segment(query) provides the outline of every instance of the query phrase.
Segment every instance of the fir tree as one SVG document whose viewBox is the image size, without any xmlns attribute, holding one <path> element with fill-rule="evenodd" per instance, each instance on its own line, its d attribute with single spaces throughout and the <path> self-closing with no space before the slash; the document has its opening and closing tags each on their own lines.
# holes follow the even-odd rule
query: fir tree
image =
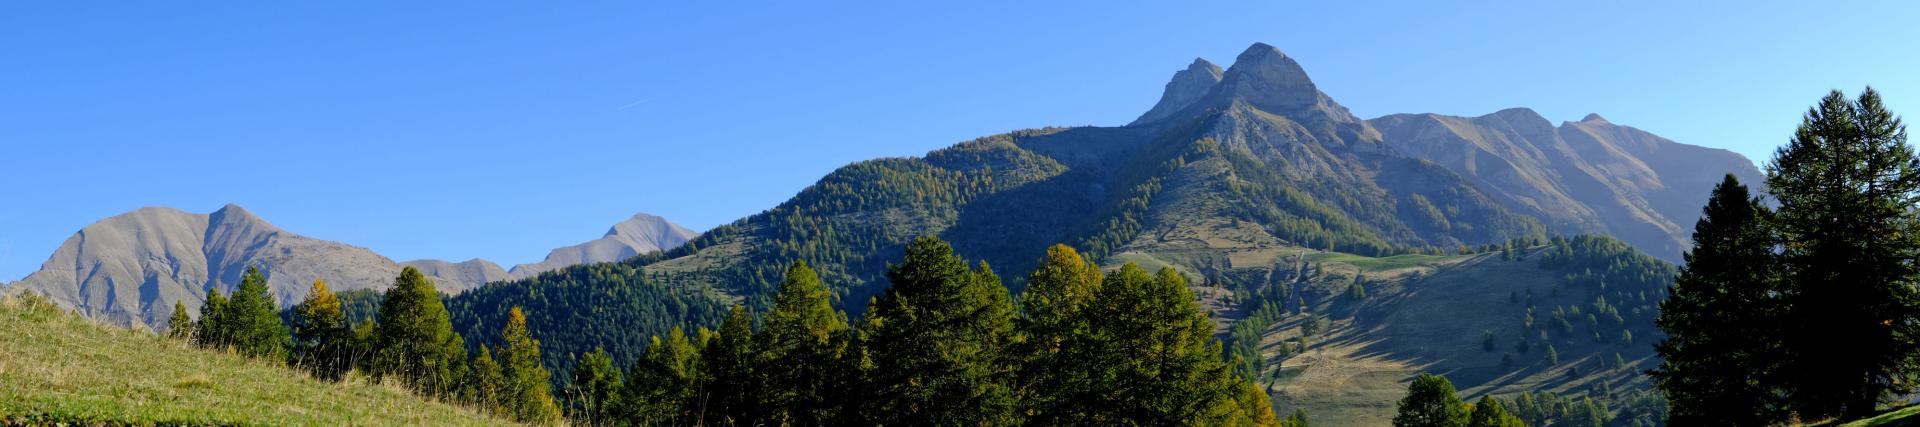
<svg viewBox="0 0 1920 427">
<path fill-rule="evenodd" d="M 772 409 L 762 405 L 760 400 L 763 396 L 757 363 L 759 359 L 753 347 L 754 335 L 752 319 L 743 306 L 735 306 L 723 324 L 717 336 L 708 341 L 699 355 L 702 363 L 701 370 L 706 382 L 703 415 L 720 424 L 752 425 L 765 420 Z M 777 369 L 791 368 L 783 366 Z"/>
<path fill-rule="evenodd" d="M 870 307 L 864 332 L 874 365 L 870 387 L 875 394 L 869 414 L 877 416 L 873 423 L 892 425 L 996 425 L 1012 423 L 1016 403 L 1010 382 L 1014 367 L 1006 351 L 1013 335 L 1013 308 L 1007 290 L 989 268 L 972 269 L 945 241 L 923 236 L 907 247 L 903 263 L 888 268 L 887 277 L 893 286 Z"/>
<path fill-rule="evenodd" d="M 201 308 L 201 314 L 195 329 L 195 343 L 203 347 L 216 348 L 224 348 L 230 343 L 225 307 L 228 301 L 215 287 L 208 287 L 205 302 Z"/>
<path fill-rule="evenodd" d="M 1444 377 L 1428 374 L 1421 374 L 1410 384 L 1407 395 L 1398 402 L 1396 414 L 1391 423 L 1396 427 L 1464 427 L 1469 420 L 1469 415 L 1464 403 L 1456 394 L 1454 386 Z"/>
<path fill-rule="evenodd" d="M 1837 416 L 1856 418 L 1875 413 L 1881 399 L 1906 390 L 1914 383 L 1917 368 L 1912 355 L 1920 352 L 1920 296 L 1916 290 L 1920 252 L 1920 160 L 1908 144 L 1903 122 L 1886 109 L 1878 93 L 1869 88 L 1852 102 L 1836 90 L 1807 112 L 1795 134 L 1766 167 L 1768 189 L 1779 203 L 1774 225 L 1784 244 L 1781 259 L 1787 279 L 1781 293 L 1791 327 L 1784 336 L 1788 355 L 1780 371 L 1786 378 L 1790 404 L 1803 420 Z"/>
</svg>

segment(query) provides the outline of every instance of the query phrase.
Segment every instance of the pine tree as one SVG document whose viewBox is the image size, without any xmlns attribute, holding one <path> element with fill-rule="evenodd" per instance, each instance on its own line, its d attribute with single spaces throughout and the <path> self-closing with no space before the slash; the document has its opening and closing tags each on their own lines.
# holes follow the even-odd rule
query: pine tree
<svg viewBox="0 0 1920 427">
<path fill-rule="evenodd" d="M 903 263 L 889 267 L 887 275 L 892 285 L 870 308 L 864 332 L 873 363 L 870 388 L 875 395 L 868 413 L 880 417 L 871 423 L 894 425 L 998 425 L 1012 423 L 1016 404 L 1010 381 L 1015 367 L 1006 351 L 1013 335 L 1011 298 L 999 280 L 985 265 L 973 270 L 947 243 L 932 237 L 920 237 L 907 247 Z"/>
<path fill-rule="evenodd" d="M 1466 427 L 1525 427 L 1524 423 L 1517 417 L 1508 412 L 1498 400 L 1489 395 L 1483 397 L 1472 406 L 1470 415 Z"/>
<path fill-rule="evenodd" d="M 1445 377 L 1429 374 L 1421 374 L 1410 384 L 1407 395 L 1397 403 L 1397 415 L 1391 420 L 1394 427 L 1464 427 L 1470 419 L 1466 406 L 1456 394 L 1455 388 Z"/>
<path fill-rule="evenodd" d="M 230 342 L 225 307 L 228 301 L 215 287 L 208 287 L 205 302 L 201 308 L 200 318 L 195 328 L 195 343 L 203 347 L 216 348 L 225 348 Z"/>
<path fill-rule="evenodd" d="M 323 280 L 316 280 L 305 299 L 293 308 L 292 328 L 295 357 L 295 364 L 311 372 L 318 378 L 337 381 L 350 368 L 349 355 L 353 333 L 348 329 L 340 301 L 328 288 Z"/>
<path fill-rule="evenodd" d="M 621 372 L 614 366 L 612 358 L 602 349 L 596 347 L 595 351 L 582 356 L 575 365 L 573 376 L 568 387 L 572 410 L 569 416 L 573 424 L 590 426 L 611 425 L 616 421 L 608 409 L 622 383 Z"/>
<path fill-rule="evenodd" d="M 1084 309 L 1100 289 L 1103 275 L 1097 265 L 1084 260 L 1076 250 L 1064 245 L 1053 245 L 1029 278 L 1027 286 L 1021 295 L 1025 313 L 1017 322 L 1024 339 L 1017 350 L 1025 359 L 1020 373 L 1022 402 L 1029 408 L 1028 422 L 1038 424 L 1058 423 L 1070 415 L 1058 403 L 1077 399 L 1079 395 L 1091 392 L 1087 361 L 1062 352 L 1084 345 L 1089 339 L 1091 320 L 1084 314 Z"/>
<path fill-rule="evenodd" d="M 422 394 L 437 395 L 451 388 L 453 376 L 447 345 L 454 337 L 448 314 L 433 283 L 416 269 L 410 266 L 404 268 L 382 301 L 373 339 L 374 349 L 372 368 L 375 375 L 396 377 L 406 386 Z"/>
<path fill-rule="evenodd" d="M 541 364 L 539 344 L 530 334 L 525 313 L 517 306 L 510 309 L 507 323 L 503 329 L 500 365 L 505 387 L 502 391 L 505 412 L 512 419 L 523 422 L 540 423 L 549 423 L 559 420 L 558 408 L 551 395 L 550 374 Z"/>
<path fill-rule="evenodd" d="M 168 323 L 169 327 L 168 334 L 169 338 L 180 340 L 190 340 L 194 335 L 194 324 L 182 302 L 176 301 L 174 309 Z"/>
<path fill-rule="evenodd" d="M 702 363 L 701 370 L 706 382 L 705 404 L 702 411 L 706 418 L 722 424 L 753 425 L 769 416 L 770 409 L 759 402 L 763 395 L 757 364 L 758 358 L 753 347 L 754 335 L 752 319 L 743 306 L 735 306 L 723 323 L 717 336 L 709 341 L 699 355 Z"/>
<path fill-rule="evenodd" d="M 222 309 L 225 313 L 223 317 L 231 323 L 227 332 L 230 343 L 240 354 L 256 357 L 282 357 L 290 343 L 289 333 L 278 314 L 278 306 L 268 289 L 267 278 L 256 268 L 250 267 L 243 276 L 241 284 Z"/>
<path fill-rule="evenodd" d="M 1784 336 L 1789 354 L 1782 368 L 1792 406 L 1803 420 L 1834 416 L 1856 418 L 1874 413 L 1881 398 L 1907 391 L 1915 381 L 1917 367 L 1911 355 L 1920 353 L 1920 296 L 1915 287 L 1920 274 L 1920 219 L 1920 161 L 1907 141 L 1904 125 L 1883 104 L 1879 94 L 1870 87 L 1853 102 L 1836 90 L 1807 112 L 1792 140 L 1778 151 L 1766 170 L 1769 190 L 1780 204 L 1773 223 L 1784 244 L 1781 258 L 1787 280 L 1781 293 L 1792 328 Z"/>
<path fill-rule="evenodd" d="M 845 402 L 832 400 L 838 391 L 854 385 L 839 362 L 847 355 L 845 336 L 851 332 L 843 315 L 832 307 L 832 295 L 824 286 L 815 272 L 804 263 L 796 261 L 788 270 L 770 309 L 765 315 L 763 331 L 755 336 L 760 365 L 770 368 L 760 371 L 764 387 L 757 393 L 764 408 L 770 411 L 768 422 L 798 425 L 827 425 L 837 418 Z"/>
<path fill-rule="evenodd" d="M 1769 211 L 1730 173 L 1714 189 L 1694 232 L 1695 247 L 1684 255 L 1685 260 L 1655 322 L 1668 336 L 1654 347 L 1664 361 L 1651 373 L 1656 385 L 1670 398 L 1670 422 L 1687 425 L 1767 425 L 1784 421 L 1773 379 L 1765 376 L 1779 368 L 1781 347 L 1777 344 L 1780 311 L 1773 296 L 1779 286 L 1773 238 L 1767 224 Z"/>
</svg>

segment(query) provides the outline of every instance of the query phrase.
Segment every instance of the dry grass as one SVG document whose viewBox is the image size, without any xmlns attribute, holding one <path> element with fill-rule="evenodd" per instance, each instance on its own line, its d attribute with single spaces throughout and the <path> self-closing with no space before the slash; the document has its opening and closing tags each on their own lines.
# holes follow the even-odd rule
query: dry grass
<svg viewBox="0 0 1920 427">
<path fill-rule="evenodd" d="M 390 387 L 366 384 L 363 380 L 335 383 L 315 380 L 272 362 L 199 349 L 150 334 L 99 325 L 29 297 L 0 297 L 0 420 L 29 424 L 236 425 L 502 425 L 507 423 L 448 405 L 432 403 Z"/>
</svg>

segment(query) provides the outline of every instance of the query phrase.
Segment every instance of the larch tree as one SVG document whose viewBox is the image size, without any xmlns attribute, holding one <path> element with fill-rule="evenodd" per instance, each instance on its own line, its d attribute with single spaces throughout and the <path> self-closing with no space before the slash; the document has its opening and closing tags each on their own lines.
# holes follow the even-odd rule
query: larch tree
<svg viewBox="0 0 1920 427">
<path fill-rule="evenodd" d="M 576 364 L 567 392 L 571 402 L 569 418 L 573 424 L 591 426 L 611 425 L 616 421 L 609 410 L 610 406 L 622 383 L 622 374 L 614 364 L 612 357 L 603 349 L 597 348 L 592 352 L 581 356 Z"/>
<path fill-rule="evenodd" d="M 382 300 L 373 339 L 374 354 L 372 363 L 373 371 L 377 376 L 398 378 L 406 386 L 422 394 L 439 395 L 452 387 L 454 375 L 447 344 L 454 338 L 449 316 L 433 283 L 415 268 L 409 266 L 404 268 Z"/>
<path fill-rule="evenodd" d="M 1807 112 L 1795 134 L 1766 167 L 1767 184 L 1778 205 L 1774 227 L 1783 242 L 1781 260 L 1786 279 L 1781 295 L 1793 326 L 1784 336 L 1789 354 L 1781 371 L 1786 378 L 1790 404 L 1802 420 L 1837 416 L 1856 418 L 1874 413 L 1884 398 L 1910 390 L 1916 379 L 1915 353 L 1920 353 L 1920 291 L 1916 291 L 1920 253 L 1920 159 L 1908 143 L 1903 122 L 1886 109 L 1878 92 L 1868 87 L 1855 101 L 1835 90 Z"/>
<path fill-rule="evenodd" d="M 1087 361 L 1062 352 L 1086 343 L 1092 322 L 1083 311 L 1099 290 L 1104 276 L 1097 265 L 1087 261 L 1074 249 L 1065 245 L 1052 245 L 1030 277 L 1021 297 L 1024 314 L 1016 321 L 1023 338 L 1016 350 L 1024 359 L 1020 373 L 1020 394 L 1029 422 L 1044 424 L 1062 421 L 1071 416 L 1060 403 L 1075 400 L 1078 395 L 1090 392 L 1091 380 L 1085 371 Z"/>
<path fill-rule="evenodd" d="M 1470 415 L 1466 427 L 1525 427 L 1524 422 L 1514 415 L 1507 411 L 1501 402 L 1489 395 L 1483 397 L 1472 406 Z"/>
<path fill-rule="evenodd" d="M 759 359 L 756 364 L 770 368 L 758 372 L 763 387 L 757 393 L 761 406 L 770 412 L 766 421 L 796 425 L 827 425 L 837 418 L 845 402 L 831 400 L 852 384 L 840 360 L 847 354 L 849 326 L 842 314 L 832 306 L 832 295 L 825 287 L 816 273 L 803 262 L 796 262 L 789 267 L 770 308 L 763 318 L 764 329 L 755 336 Z"/>
<path fill-rule="evenodd" d="M 295 360 L 295 365 L 307 370 L 319 378 L 338 381 L 351 366 L 350 354 L 353 336 L 347 325 L 340 301 L 323 280 L 316 280 L 304 300 L 293 308 L 292 326 Z"/>
<path fill-rule="evenodd" d="M 527 319 L 520 307 L 516 306 L 509 310 L 507 322 L 503 329 L 500 359 L 502 377 L 504 381 L 502 393 L 504 408 L 509 417 L 518 421 L 541 424 L 559 421 L 559 410 L 551 395 L 551 374 L 541 363 L 539 342 L 532 337 L 527 325 Z"/>
<path fill-rule="evenodd" d="M 1768 425 L 1786 421 L 1776 379 L 1766 374 L 1776 372 L 1782 363 L 1778 329 L 1782 327 L 1780 306 L 1774 296 L 1778 292 L 1779 278 L 1772 235 L 1767 223 L 1770 211 L 1729 173 L 1714 189 L 1693 234 L 1694 248 L 1684 255 L 1684 261 L 1655 322 L 1668 336 L 1654 347 L 1663 362 L 1649 374 L 1670 402 L 1669 421 L 1677 425 L 1724 426 L 1749 426 Z"/>
<path fill-rule="evenodd" d="M 173 311 L 169 319 L 168 337 L 173 339 L 182 340 L 190 340 L 194 334 L 194 324 L 182 302 L 176 301 Z"/>
<path fill-rule="evenodd" d="M 639 425 L 705 425 L 703 399 L 708 393 L 703 389 L 706 379 L 701 370 L 701 352 L 680 328 L 674 327 L 665 337 L 655 336 L 643 355 L 628 369 L 625 383 L 619 390 L 611 411 L 615 417 Z M 715 419 L 716 424 L 726 424 Z"/>
<path fill-rule="evenodd" d="M 1089 339 L 1065 351 L 1068 357 L 1084 359 L 1083 369 L 1094 379 L 1090 391 L 1067 403 L 1075 419 L 1067 423 L 1131 425 L 1168 425 L 1194 422 L 1217 425 L 1238 424 L 1241 419 L 1274 419 L 1270 405 L 1242 405 L 1248 383 L 1233 373 L 1231 365 L 1221 358 L 1222 346 L 1213 337 L 1213 325 L 1195 299 L 1183 275 L 1167 267 L 1152 275 L 1130 262 L 1106 278 L 1086 309 L 1088 318 L 1099 320 L 1090 324 Z"/>
</svg>

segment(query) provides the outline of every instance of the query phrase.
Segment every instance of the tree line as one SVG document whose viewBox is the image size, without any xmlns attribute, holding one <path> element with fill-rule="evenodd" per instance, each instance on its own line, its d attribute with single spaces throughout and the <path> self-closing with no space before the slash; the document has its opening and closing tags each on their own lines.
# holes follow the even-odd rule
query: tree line
<svg viewBox="0 0 1920 427">
<path fill-rule="evenodd" d="M 1915 287 L 1920 276 L 1920 159 L 1908 144 L 1903 122 L 1887 110 L 1879 94 L 1870 87 L 1855 100 L 1835 90 L 1807 112 L 1788 144 L 1778 149 L 1766 168 L 1764 200 L 1730 174 L 1715 188 L 1693 233 L 1694 243 L 1656 322 L 1668 336 L 1656 346 L 1664 361 L 1650 373 L 1671 402 L 1671 421 L 1677 425 L 1770 425 L 1872 416 L 1885 405 L 1903 402 L 1920 381 L 1920 291 Z"/>
<path fill-rule="evenodd" d="M 525 314 L 519 307 L 512 307 L 500 332 L 502 344 L 493 348 L 482 345 L 476 354 L 470 354 L 462 336 L 453 331 L 449 315 L 432 281 L 412 267 L 405 267 L 380 300 L 377 315 L 370 321 L 350 325 L 340 297 L 329 289 L 324 281 L 315 281 L 304 300 L 292 309 L 290 320 L 282 321 L 264 275 L 250 267 L 230 297 L 210 288 L 197 322 L 178 301 L 170 322 L 169 336 L 201 346 L 260 358 L 285 360 L 289 365 L 324 380 L 342 381 L 352 372 L 361 372 L 373 381 L 392 381 L 425 397 L 465 405 L 493 415 L 525 422 L 546 423 L 560 420 L 560 409 L 550 393 L 549 372 L 541 365 L 539 342 L 530 335 Z"/>
</svg>

